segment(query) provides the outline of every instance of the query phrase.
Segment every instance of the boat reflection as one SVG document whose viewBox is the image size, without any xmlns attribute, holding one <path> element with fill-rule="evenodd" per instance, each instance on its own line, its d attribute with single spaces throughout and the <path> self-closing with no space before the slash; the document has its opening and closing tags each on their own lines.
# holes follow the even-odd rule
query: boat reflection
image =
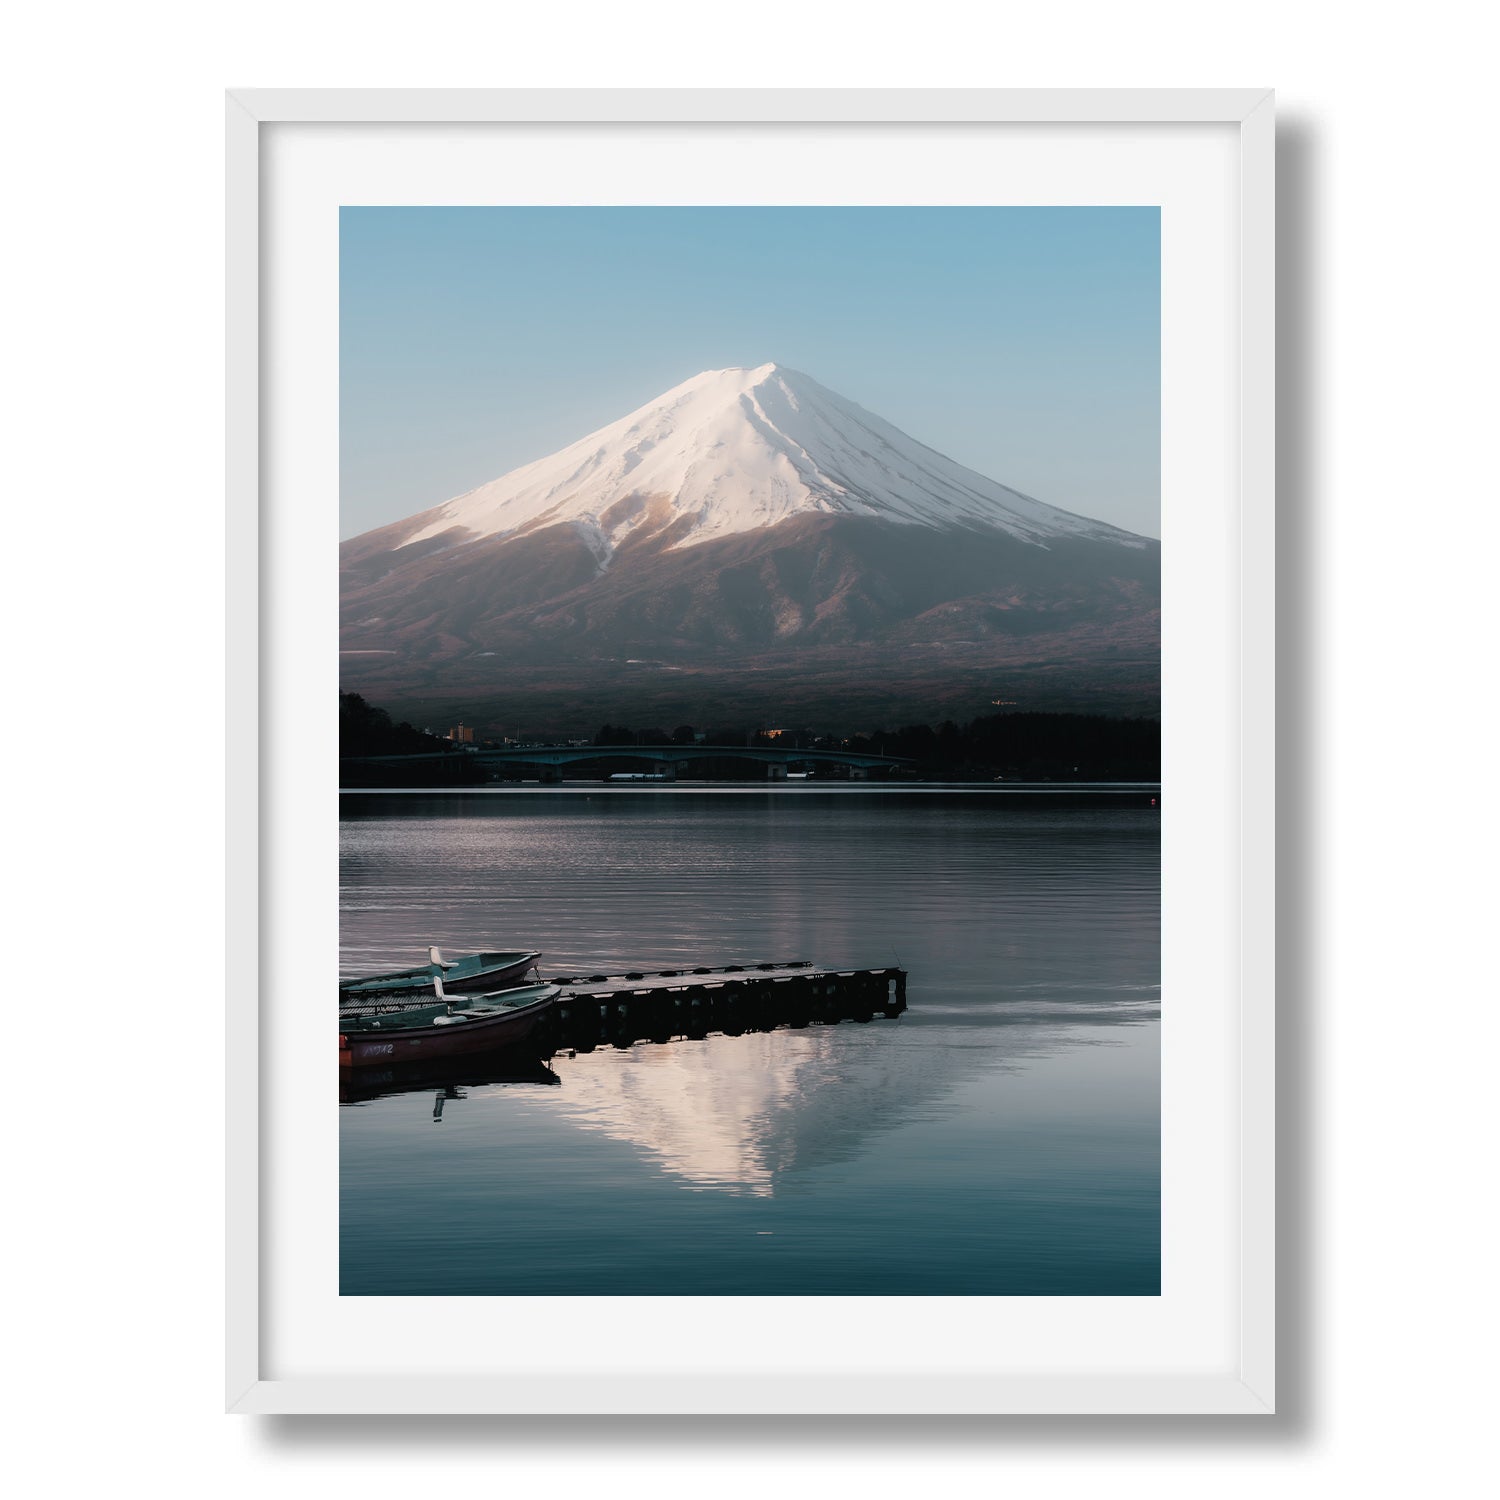
<svg viewBox="0 0 1500 1500">
<path fill-rule="evenodd" d="M 434 1119 L 440 1119 L 444 1099 L 462 1100 L 461 1088 L 511 1084 L 551 1086 L 560 1084 L 560 1077 L 550 1068 L 551 1055 L 539 1056 L 534 1053 L 508 1051 L 427 1062 L 394 1064 L 388 1068 L 341 1070 L 339 1085 L 339 1103 L 355 1104 L 389 1096 L 440 1089 Z"/>
</svg>

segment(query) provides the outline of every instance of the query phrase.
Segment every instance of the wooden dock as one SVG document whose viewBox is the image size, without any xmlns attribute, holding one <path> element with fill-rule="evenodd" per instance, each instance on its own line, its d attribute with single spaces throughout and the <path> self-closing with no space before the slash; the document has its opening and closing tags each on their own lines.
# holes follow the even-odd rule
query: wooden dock
<svg viewBox="0 0 1500 1500">
<path fill-rule="evenodd" d="M 563 987 L 551 1010 L 554 1043 L 586 1052 L 601 1043 L 625 1047 L 638 1040 L 665 1041 L 677 1036 L 699 1037 L 715 1031 L 733 1035 L 785 1025 L 795 1027 L 898 1016 L 906 1007 L 906 971 L 898 967 L 834 969 L 818 967 L 808 961 L 782 962 L 600 974 L 551 976 L 548 981 Z"/>
</svg>

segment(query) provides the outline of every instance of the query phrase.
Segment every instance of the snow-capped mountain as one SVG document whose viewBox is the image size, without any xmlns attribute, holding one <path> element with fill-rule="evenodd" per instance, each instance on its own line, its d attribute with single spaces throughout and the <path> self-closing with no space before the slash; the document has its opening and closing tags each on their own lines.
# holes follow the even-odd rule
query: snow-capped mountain
<svg viewBox="0 0 1500 1500">
<path fill-rule="evenodd" d="M 817 676 L 810 709 L 836 696 L 891 704 L 890 683 L 905 679 L 912 718 L 960 704 L 977 713 L 1016 676 L 1046 681 L 1051 702 L 1122 690 L 1137 709 L 1155 706 L 1158 543 L 1048 505 L 961 466 L 802 374 L 770 365 L 703 372 L 580 441 L 430 510 L 344 543 L 342 557 L 344 684 L 379 698 L 470 701 L 497 695 L 531 704 L 539 691 L 553 707 L 633 683 L 629 694 L 682 699 L 681 712 L 693 717 L 691 691 L 738 703 L 745 692 L 781 694 Z"/>
<path fill-rule="evenodd" d="M 604 567 L 618 545 L 643 526 L 671 533 L 671 546 L 679 548 L 779 524 L 800 514 L 857 516 L 932 527 L 989 527 L 1041 545 L 1056 537 L 1091 537 L 1140 547 L 1138 538 L 1051 507 L 966 469 L 798 372 L 768 365 L 703 372 L 628 415 L 542 460 L 525 466 L 419 516 L 408 545 L 443 536 L 453 542 L 519 535 L 542 526 L 570 523 L 588 538 Z"/>
</svg>

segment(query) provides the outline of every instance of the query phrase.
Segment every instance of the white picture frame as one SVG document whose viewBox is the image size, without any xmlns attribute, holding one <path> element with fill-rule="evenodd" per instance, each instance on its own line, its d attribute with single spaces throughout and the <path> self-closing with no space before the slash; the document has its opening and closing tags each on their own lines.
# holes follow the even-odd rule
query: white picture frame
<svg viewBox="0 0 1500 1500">
<path fill-rule="evenodd" d="M 227 94 L 228 455 L 228 831 L 227 1410 L 240 1413 L 959 1413 L 1268 1414 L 1275 1411 L 1274 982 L 1274 95 L 1268 90 L 732 90 L 726 91 L 250 90 Z M 1217 875 L 1232 893 L 1235 1159 L 1233 1247 L 1220 1271 L 1230 1356 L 1212 1367 L 1135 1370 L 1123 1365 L 995 1371 L 914 1360 L 909 1373 L 810 1368 L 790 1338 L 783 1368 L 699 1370 L 550 1369 L 539 1373 L 372 1373 L 331 1344 L 319 1366 L 284 1373 L 270 1353 L 281 1296 L 265 1215 L 264 1148 L 296 1082 L 263 1075 L 268 1024 L 262 978 L 282 968 L 281 929 L 268 924 L 268 828 L 286 788 L 269 747 L 280 686 L 261 678 L 273 577 L 265 539 L 268 496 L 278 480 L 277 436 L 265 422 L 279 368 L 265 359 L 263 214 L 279 164 L 271 145 L 276 127 L 518 126 L 615 123 L 693 128 L 729 124 L 749 130 L 801 126 L 1194 128 L 1233 133 L 1234 263 L 1222 268 L 1233 283 L 1237 348 L 1223 381 L 1239 395 L 1221 451 L 1233 465 L 1233 500 L 1225 514 L 1237 572 L 1226 691 L 1237 706 L 1231 750 L 1213 772 L 1234 829 Z"/>
</svg>

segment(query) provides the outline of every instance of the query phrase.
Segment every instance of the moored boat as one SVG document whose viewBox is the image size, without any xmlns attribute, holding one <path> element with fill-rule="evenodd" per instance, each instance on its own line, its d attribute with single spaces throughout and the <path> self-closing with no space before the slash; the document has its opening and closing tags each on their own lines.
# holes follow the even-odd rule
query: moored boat
<svg viewBox="0 0 1500 1500">
<path fill-rule="evenodd" d="M 539 951 L 484 951 L 445 961 L 438 946 L 428 948 L 430 963 L 407 970 L 340 980 L 339 987 L 341 1004 L 351 997 L 430 990 L 439 975 L 447 993 L 469 993 L 496 990 L 508 984 L 520 982 L 528 971 L 535 967 L 541 956 Z"/>
<path fill-rule="evenodd" d="M 448 996 L 441 974 L 433 978 L 435 999 L 432 1003 L 403 1004 L 364 997 L 362 1002 L 342 995 L 339 1019 L 339 1060 L 341 1068 L 445 1059 L 515 1047 L 536 1037 L 560 989 L 552 984 L 517 985 L 477 995 Z"/>
</svg>

